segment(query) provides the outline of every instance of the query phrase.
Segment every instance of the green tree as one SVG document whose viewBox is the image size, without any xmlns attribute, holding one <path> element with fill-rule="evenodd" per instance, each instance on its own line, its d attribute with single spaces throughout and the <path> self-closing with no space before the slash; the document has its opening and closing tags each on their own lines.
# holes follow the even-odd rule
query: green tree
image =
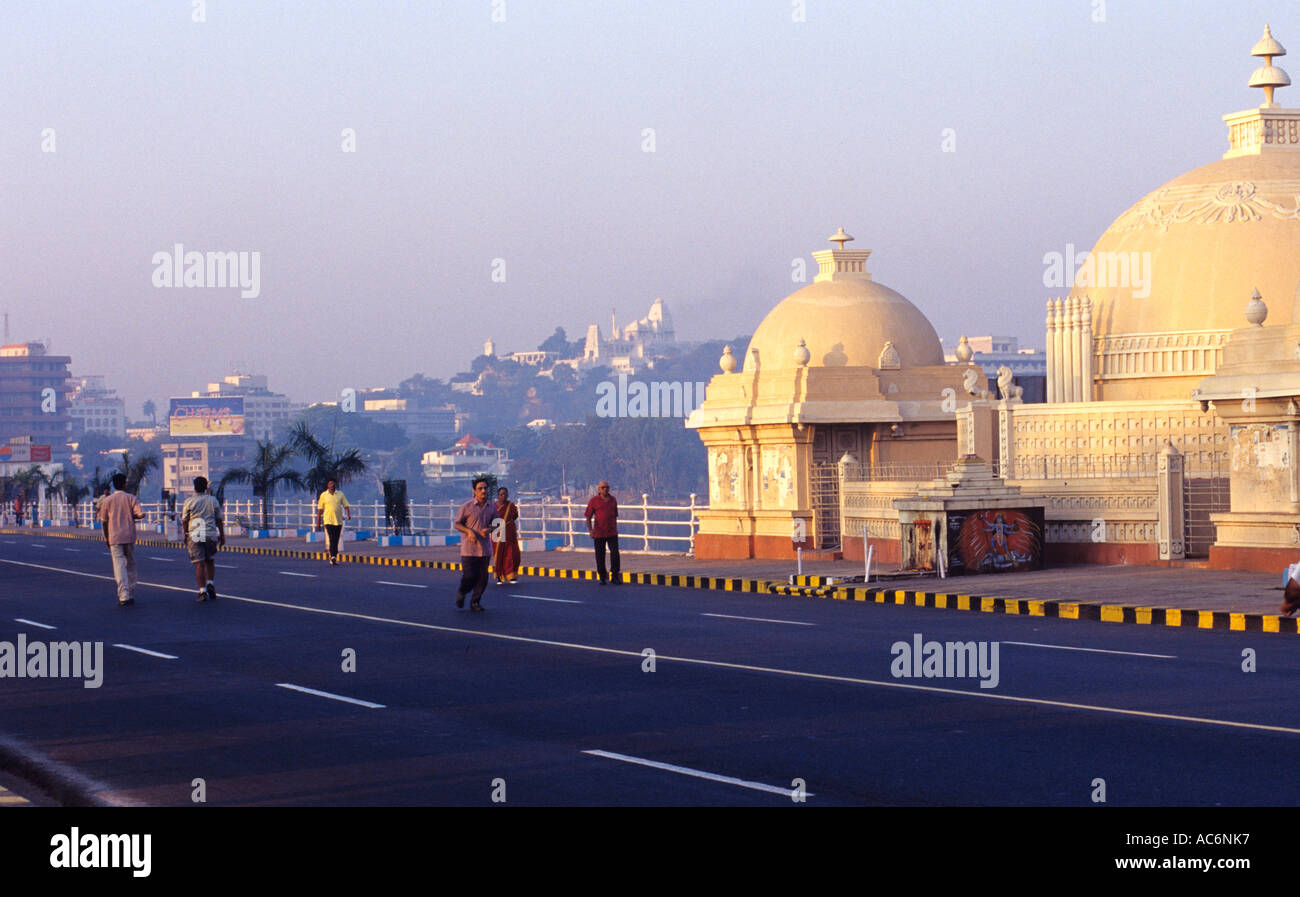
<svg viewBox="0 0 1300 897">
<path fill-rule="evenodd" d="M 327 482 L 333 478 L 340 486 L 366 472 L 368 465 L 362 453 L 357 448 L 350 448 L 340 452 L 335 451 L 333 436 L 328 446 L 317 438 L 305 421 L 298 421 L 290 431 L 290 445 L 296 452 L 304 457 L 311 466 L 304 476 L 304 486 L 313 497 L 326 489 Z"/>
<path fill-rule="evenodd" d="M 299 491 L 305 487 L 303 476 L 296 470 L 286 469 L 286 465 L 297 453 L 291 445 L 277 445 L 268 441 L 257 443 L 257 453 L 252 466 L 230 469 L 223 474 L 218 483 L 217 494 L 223 498 L 226 485 L 230 483 L 248 483 L 252 485 L 254 495 L 261 498 L 262 529 L 269 529 L 268 514 L 268 502 L 278 485 L 285 484 Z"/>
<path fill-rule="evenodd" d="M 156 452 L 148 450 L 132 459 L 130 449 L 123 451 L 119 460 L 117 472 L 123 473 L 126 477 L 125 491 L 137 496 L 141 486 L 147 478 L 150 472 L 160 467 L 160 459 Z"/>
<path fill-rule="evenodd" d="M 72 524 L 75 528 L 79 526 L 79 512 L 78 508 L 80 501 L 87 497 L 91 494 L 91 486 L 79 483 L 75 477 L 67 476 L 62 483 L 62 497 L 71 510 Z"/>
</svg>

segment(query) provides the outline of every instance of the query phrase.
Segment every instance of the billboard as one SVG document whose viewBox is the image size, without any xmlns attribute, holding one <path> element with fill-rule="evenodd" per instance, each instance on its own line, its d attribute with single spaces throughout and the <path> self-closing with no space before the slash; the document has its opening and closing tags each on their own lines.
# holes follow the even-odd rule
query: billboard
<svg viewBox="0 0 1300 897">
<path fill-rule="evenodd" d="M 27 463 L 47 463 L 51 461 L 51 445 L 24 444 L 12 444 L 0 446 L 0 462 Z"/>
<path fill-rule="evenodd" d="M 174 398 L 170 399 L 169 432 L 171 436 L 197 436 L 244 435 L 244 410 L 243 397 L 206 397 Z"/>
</svg>

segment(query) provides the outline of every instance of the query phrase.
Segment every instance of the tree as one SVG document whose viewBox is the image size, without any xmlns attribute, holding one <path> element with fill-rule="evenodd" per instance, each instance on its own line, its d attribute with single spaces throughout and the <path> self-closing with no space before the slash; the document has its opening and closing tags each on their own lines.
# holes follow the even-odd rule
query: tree
<svg viewBox="0 0 1300 897">
<path fill-rule="evenodd" d="M 538 351 L 555 352 L 562 358 L 570 357 L 568 354 L 570 346 L 567 336 L 563 327 L 557 326 L 553 334 L 544 341 L 538 347 Z"/>
<path fill-rule="evenodd" d="M 60 493 L 67 476 L 62 469 L 52 472 L 48 472 L 36 466 L 35 470 L 35 479 L 43 488 L 48 510 L 48 518 L 54 518 L 54 504 L 55 496 Z"/>
<path fill-rule="evenodd" d="M 21 470 L 11 476 L 6 498 L 10 496 L 21 499 L 25 505 L 29 497 L 36 489 L 40 481 L 41 474 L 38 466 L 34 465 L 26 470 Z"/>
<path fill-rule="evenodd" d="M 310 494 L 317 495 L 325 489 L 329 480 L 334 479 L 340 486 L 364 473 L 368 466 L 359 449 L 351 448 L 339 453 L 334 452 L 333 436 L 328 447 L 315 436 L 305 421 L 298 421 L 290 431 L 290 444 L 295 452 L 302 455 L 311 466 L 304 476 L 304 486 Z"/>
<path fill-rule="evenodd" d="M 72 524 L 75 527 L 79 526 L 78 513 L 79 502 L 91 494 L 91 486 L 81 484 L 73 477 L 67 476 L 62 483 L 62 497 L 71 510 Z"/>
<path fill-rule="evenodd" d="M 230 469 L 221 476 L 217 489 L 218 494 L 224 496 L 225 486 L 229 483 L 250 483 L 253 488 L 253 493 L 261 499 L 262 530 L 269 528 L 267 504 L 279 484 L 286 484 L 299 491 L 305 487 L 303 476 L 298 471 L 284 468 L 297 453 L 291 445 L 277 445 L 267 441 L 257 443 L 257 454 L 252 467 Z"/>
<path fill-rule="evenodd" d="M 147 478 L 150 471 L 158 469 L 160 465 L 160 458 L 154 451 L 147 451 L 132 460 L 130 450 L 122 451 L 117 472 L 123 473 L 126 477 L 125 491 L 138 496 L 140 487 Z"/>
</svg>

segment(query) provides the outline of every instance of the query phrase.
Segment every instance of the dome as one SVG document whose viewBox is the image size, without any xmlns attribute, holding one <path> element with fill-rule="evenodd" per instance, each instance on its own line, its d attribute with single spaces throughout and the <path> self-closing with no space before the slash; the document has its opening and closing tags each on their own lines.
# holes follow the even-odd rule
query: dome
<svg viewBox="0 0 1300 897">
<path fill-rule="evenodd" d="M 751 373 L 756 349 L 761 370 L 797 367 L 795 350 L 802 338 L 810 354 L 809 367 L 854 366 L 877 367 L 886 344 L 891 341 L 903 368 L 945 364 L 940 340 L 926 316 L 901 294 L 872 280 L 864 273 L 836 274 L 830 279 L 818 280 L 793 293 L 773 308 L 754 332 L 744 363 L 744 370 Z M 815 255 L 846 256 L 848 251 L 829 250 Z"/>
<path fill-rule="evenodd" d="M 1169 181 L 1127 210 L 1105 231 L 1091 251 L 1097 266 L 1082 269 L 1070 296 L 1093 298 L 1094 335 L 1099 339 L 1140 334 L 1164 334 L 1230 330 L 1246 326 L 1243 309 L 1257 287 L 1269 308 L 1269 324 L 1286 324 L 1300 319 L 1295 303 L 1300 295 L 1300 153 L 1281 152 L 1239 156 L 1214 162 Z"/>
</svg>

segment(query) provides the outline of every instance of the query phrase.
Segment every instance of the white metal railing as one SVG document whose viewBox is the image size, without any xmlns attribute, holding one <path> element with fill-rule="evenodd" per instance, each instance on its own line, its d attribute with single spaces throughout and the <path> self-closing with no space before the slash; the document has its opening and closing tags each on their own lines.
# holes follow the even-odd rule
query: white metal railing
<svg viewBox="0 0 1300 897">
<path fill-rule="evenodd" d="M 688 504 L 650 504 L 648 495 L 643 494 L 639 503 L 619 503 L 620 551 L 693 555 L 695 537 L 699 523 L 698 512 L 708 507 L 697 503 L 693 493 Z M 560 538 L 562 548 L 579 548 L 589 546 L 585 517 L 586 499 L 571 499 L 516 502 L 520 512 L 518 528 L 520 538 Z M 409 503 L 409 532 L 436 535 L 455 535 L 453 521 L 463 501 L 427 502 Z M 266 510 L 269 529 L 315 528 L 315 503 L 304 500 L 285 499 L 269 502 Z M 385 504 L 381 501 L 352 503 L 350 528 L 382 534 L 390 530 L 385 523 Z M 262 508 L 260 499 L 244 500 L 231 499 L 222 506 L 227 521 L 246 520 L 251 528 L 261 528 Z M 56 500 L 52 510 L 43 503 L 40 519 L 51 520 L 54 526 L 72 526 L 72 515 L 70 506 Z M 142 503 L 147 526 L 168 520 L 168 508 L 161 502 Z M 87 499 L 77 506 L 78 525 L 88 527 L 94 519 L 93 503 Z M 6 516 L 0 517 L 7 526 L 14 523 L 11 507 Z M 36 521 L 28 512 L 23 522 L 30 525 Z"/>
</svg>

